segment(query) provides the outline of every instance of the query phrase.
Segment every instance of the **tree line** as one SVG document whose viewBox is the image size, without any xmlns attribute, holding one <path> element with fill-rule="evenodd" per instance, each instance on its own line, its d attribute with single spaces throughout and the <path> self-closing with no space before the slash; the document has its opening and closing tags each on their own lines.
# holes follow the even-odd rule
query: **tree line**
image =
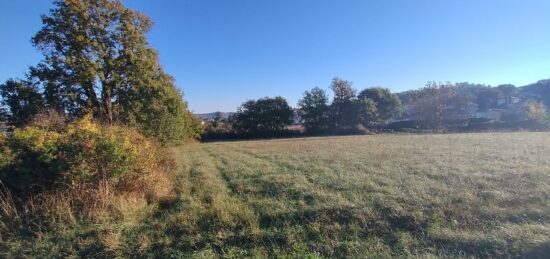
<svg viewBox="0 0 550 259">
<path fill-rule="evenodd" d="M 397 94 L 385 88 L 375 87 L 357 91 L 348 80 L 334 78 L 329 86 L 333 96 L 330 101 L 326 91 L 318 87 L 305 91 L 296 109 L 292 108 L 284 98 L 278 97 L 247 101 L 240 106 L 236 115 L 222 123 L 208 123 L 205 135 L 200 121 L 191 114 L 172 77 L 164 72 L 158 61 L 158 54 L 148 43 L 146 33 L 152 28 L 152 20 L 139 12 L 126 8 L 121 2 L 108 0 L 88 1 L 54 1 L 54 7 L 48 15 L 42 16 L 42 27 L 31 39 L 32 44 L 43 54 L 43 60 L 31 67 L 23 79 L 10 79 L 0 85 L 0 119 L 16 127 L 28 125 L 35 117 L 56 113 L 68 121 L 73 121 L 88 115 L 103 125 L 122 125 L 137 129 L 140 133 L 165 145 L 181 143 L 185 140 L 214 135 L 264 136 L 289 135 L 289 127 L 296 118 L 300 119 L 306 134 L 344 134 L 388 129 L 388 122 L 407 116 L 417 124 L 407 123 L 408 128 L 426 128 L 438 133 L 448 127 L 449 121 L 464 118 L 470 103 L 477 103 L 479 111 L 487 111 L 498 106 L 499 97 L 508 97 L 519 89 L 511 85 L 492 87 L 481 85 L 430 82 L 424 88 Z M 543 97 L 541 100 L 533 100 L 525 103 L 525 117 L 535 121 L 545 121 L 547 117 L 546 107 L 550 102 L 550 84 L 548 80 L 526 87 Z M 518 114 L 505 114 L 501 120 L 510 120 Z"/>
<path fill-rule="evenodd" d="M 280 96 L 273 98 L 268 97 L 244 102 L 237 110 L 236 114 L 226 119 L 218 113 L 211 122 L 207 122 L 205 135 L 205 139 L 230 138 L 265 137 L 330 134 L 359 134 L 367 132 L 412 130 L 417 132 L 426 131 L 436 132 L 458 130 L 538 129 L 547 128 L 548 116 L 545 100 L 530 99 L 522 103 L 519 113 L 503 113 L 498 119 L 476 118 L 472 112 L 486 112 L 499 107 L 499 99 L 506 99 L 520 91 L 514 85 L 503 85 L 495 87 L 465 83 L 429 82 L 422 88 L 401 93 L 392 93 L 388 88 L 376 87 L 368 88 L 358 91 L 352 87 L 352 82 L 337 77 L 332 80 L 329 89 L 333 92 L 331 101 L 326 91 L 318 87 L 304 92 L 295 109 L 288 104 L 287 100 Z M 303 133 L 290 129 L 292 124 L 303 124 Z M 538 88 L 547 91 L 547 87 Z M 525 89 L 534 88 L 530 86 Z"/>
<path fill-rule="evenodd" d="M 303 93 L 303 97 L 299 100 L 297 109 L 293 109 L 284 98 L 279 96 L 272 98 L 267 97 L 256 100 L 248 100 L 239 107 L 234 115 L 225 120 L 218 113 L 207 127 L 206 138 L 242 137 L 269 137 L 293 135 L 295 132 L 288 130 L 288 126 L 298 121 L 304 125 L 306 134 L 337 134 L 356 133 L 367 128 L 374 128 L 382 126 L 386 121 L 402 113 L 402 105 L 400 99 L 388 89 L 377 87 L 365 89 L 357 93 L 350 81 L 339 78 L 333 78 L 330 87 L 334 96 L 331 102 L 326 91 L 317 87 Z"/>
</svg>

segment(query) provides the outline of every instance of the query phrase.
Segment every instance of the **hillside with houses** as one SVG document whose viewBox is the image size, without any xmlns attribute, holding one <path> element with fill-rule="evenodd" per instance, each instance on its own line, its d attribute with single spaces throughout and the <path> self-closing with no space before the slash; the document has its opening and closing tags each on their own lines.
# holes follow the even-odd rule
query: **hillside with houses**
<svg viewBox="0 0 550 259">
<path fill-rule="evenodd" d="M 351 87 L 351 83 L 346 86 L 349 93 L 349 107 L 342 109 L 342 117 L 352 118 L 344 134 L 361 134 L 366 130 L 371 131 L 417 132 L 429 130 L 438 131 L 463 131 L 538 130 L 546 128 L 545 123 L 539 123 L 549 118 L 546 108 L 550 103 L 550 78 L 528 85 L 517 87 L 511 84 L 507 84 L 496 86 L 468 83 L 443 83 L 429 82 L 427 87 L 417 90 L 413 90 L 392 94 L 385 97 L 376 97 L 380 105 L 393 94 L 401 102 L 394 108 L 400 111 L 375 124 L 368 122 L 378 120 L 367 112 L 360 112 L 362 106 L 371 111 L 377 111 L 377 107 L 368 107 L 361 103 L 363 97 L 360 93 L 356 95 L 357 90 Z M 295 108 L 289 107 L 288 113 L 292 115 L 285 128 L 290 131 L 282 135 L 307 134 L 308 120 L 334 120 L 335 103 L 329 105 L 325 90 L 318 89 L 322 102 L 318 108 L 324 110 L 324 114 L 318 114 L 318 118 L 311 118 L 311 112 L 306 111 L 300 102 Z M 214 112 L 203 114 L 195 114 L 206 128 L 206 138 L 213 135 L 217 137 L 224 136 L 238 134 L 234 127 L 238 120 L 239 112 Z M 335 125 L 325 125 L 323 134 L 339 134 L 343 133 L 329 129 Z M 436 115 L 440 121 L 436 129 L 430 125 L 429 119 Z M 423 91 L 428 94 L 424 97 L 424 102 L 419 102 L 418 94 Z M 419 104 L 428 109 L 430 114 L 426 114 L 420 111 Z M 439 104 L 441 113 L 434 113 L 435 107 Z M 268 116 L 265 114 L 257 114 L 252 117 Z M 452 91 L 444 94 L 446 88 Z M 258 108 L 264 112 L 266 107 Z M 359 125 L 359 130 L 355 129 L 355 125 Z M 384 89 L 375 87 L 370 89 Z M 435 91 L 425 92 L 430 89 Z"/>
</svg>

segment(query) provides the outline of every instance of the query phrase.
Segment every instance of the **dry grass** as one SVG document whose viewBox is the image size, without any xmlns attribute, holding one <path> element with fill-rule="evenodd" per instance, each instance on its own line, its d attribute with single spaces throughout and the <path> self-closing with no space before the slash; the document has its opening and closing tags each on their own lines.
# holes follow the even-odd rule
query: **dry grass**
<svg viewBox="0 0 550 259">
<path fill-rule="evenodd" d="M 246 257 L 429 257 L 545 257 L 550 250 L 550 133 L 489 133 L 485 134 L 420 135 L 382 135 L 192 144 L 173 150 L 180 167 L 174 175 L 175 194 L 154 204 L 131 204 L 131 199 L 114 203 L 121 213 L 117 219 L 94 224 L 84 223 L 76 219 L 73 225 L 67 224 L 55 232 L 59 237 L 46 233 L 26 247 L 16 242 L 0 244 L 0 250 L 9 251 L 6 255 L 21 253 L 32 256 L 161 257 L 165 256 L 206 258 L 219 257 L 235 258 Z"/>
</svg>

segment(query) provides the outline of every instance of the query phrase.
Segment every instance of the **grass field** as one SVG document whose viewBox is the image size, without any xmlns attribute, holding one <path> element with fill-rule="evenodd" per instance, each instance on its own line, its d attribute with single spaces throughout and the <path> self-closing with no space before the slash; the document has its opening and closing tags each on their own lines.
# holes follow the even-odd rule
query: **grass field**
<svg viewBox="0 0 550 259">
<path fill-rule="evenodd" d="M 338 257 L 416 255 L 423 256 L 546 256 L 550 248 L 550 133 L 496 133 L 491 134 L 423 135 L 388 135 L 297 139 L 199 144 L 182 148 L 176 153 L 182 165 L 178 180 L 181 200 L 181 208 L 166 215 L 160 227 L 171 235 L 164 237 L 202 255 L 304 255 Z"/>
<path fill-rule="evenodd" d="M 91 233 L 100 237 L 101 244 L 96 255 L 149 257 L 170 254 L 174 257 L 274 257 L 279 256 L 300 257 L 392 257 L 397 256 L 444 257 L 544 257 L 550 253 L 550 133 L 488 133 L 484 134 L 421 135 L 386 135 L 334 137 L 193 144 L 173 150 L 180 166 L 175 176 L 176 195 L 136 220 L 122 222 L 103 230 L 97 225 Z M 68 246 L 78 250 L 78 245 L 62 242 L 60 238 L 47 248 L 62 251 Z M 85 246 L 87 241 L 80 231 L 80 237 L 72 237 Z"/>
</svg>

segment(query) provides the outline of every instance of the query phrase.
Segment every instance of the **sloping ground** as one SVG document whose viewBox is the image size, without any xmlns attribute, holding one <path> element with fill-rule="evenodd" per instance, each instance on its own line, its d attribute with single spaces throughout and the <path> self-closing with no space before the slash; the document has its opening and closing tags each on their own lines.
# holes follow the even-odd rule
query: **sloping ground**
<svg viewBox="0 0 550 259">
<path fill-rule="evenodd" d="M 547 255 L 550 250 L 550 138 L 549 133 L 499 133 L 495 134 L 432 135 L 397 136 L 393 135 L 299 139 L 199 144 L 181 148 L 177 155 L 181 163 L 180 182 L 180 209 L 167 214 L 162 227 L 170 243 L 159 242 L 163 252 L 181 251 L 199 256 L 216 255 L 234 256 L 315 255 L 330 257 L 389 256 L 472 256 L 481 257 L 522 256 L 533 257 Z"/>
</svg>

